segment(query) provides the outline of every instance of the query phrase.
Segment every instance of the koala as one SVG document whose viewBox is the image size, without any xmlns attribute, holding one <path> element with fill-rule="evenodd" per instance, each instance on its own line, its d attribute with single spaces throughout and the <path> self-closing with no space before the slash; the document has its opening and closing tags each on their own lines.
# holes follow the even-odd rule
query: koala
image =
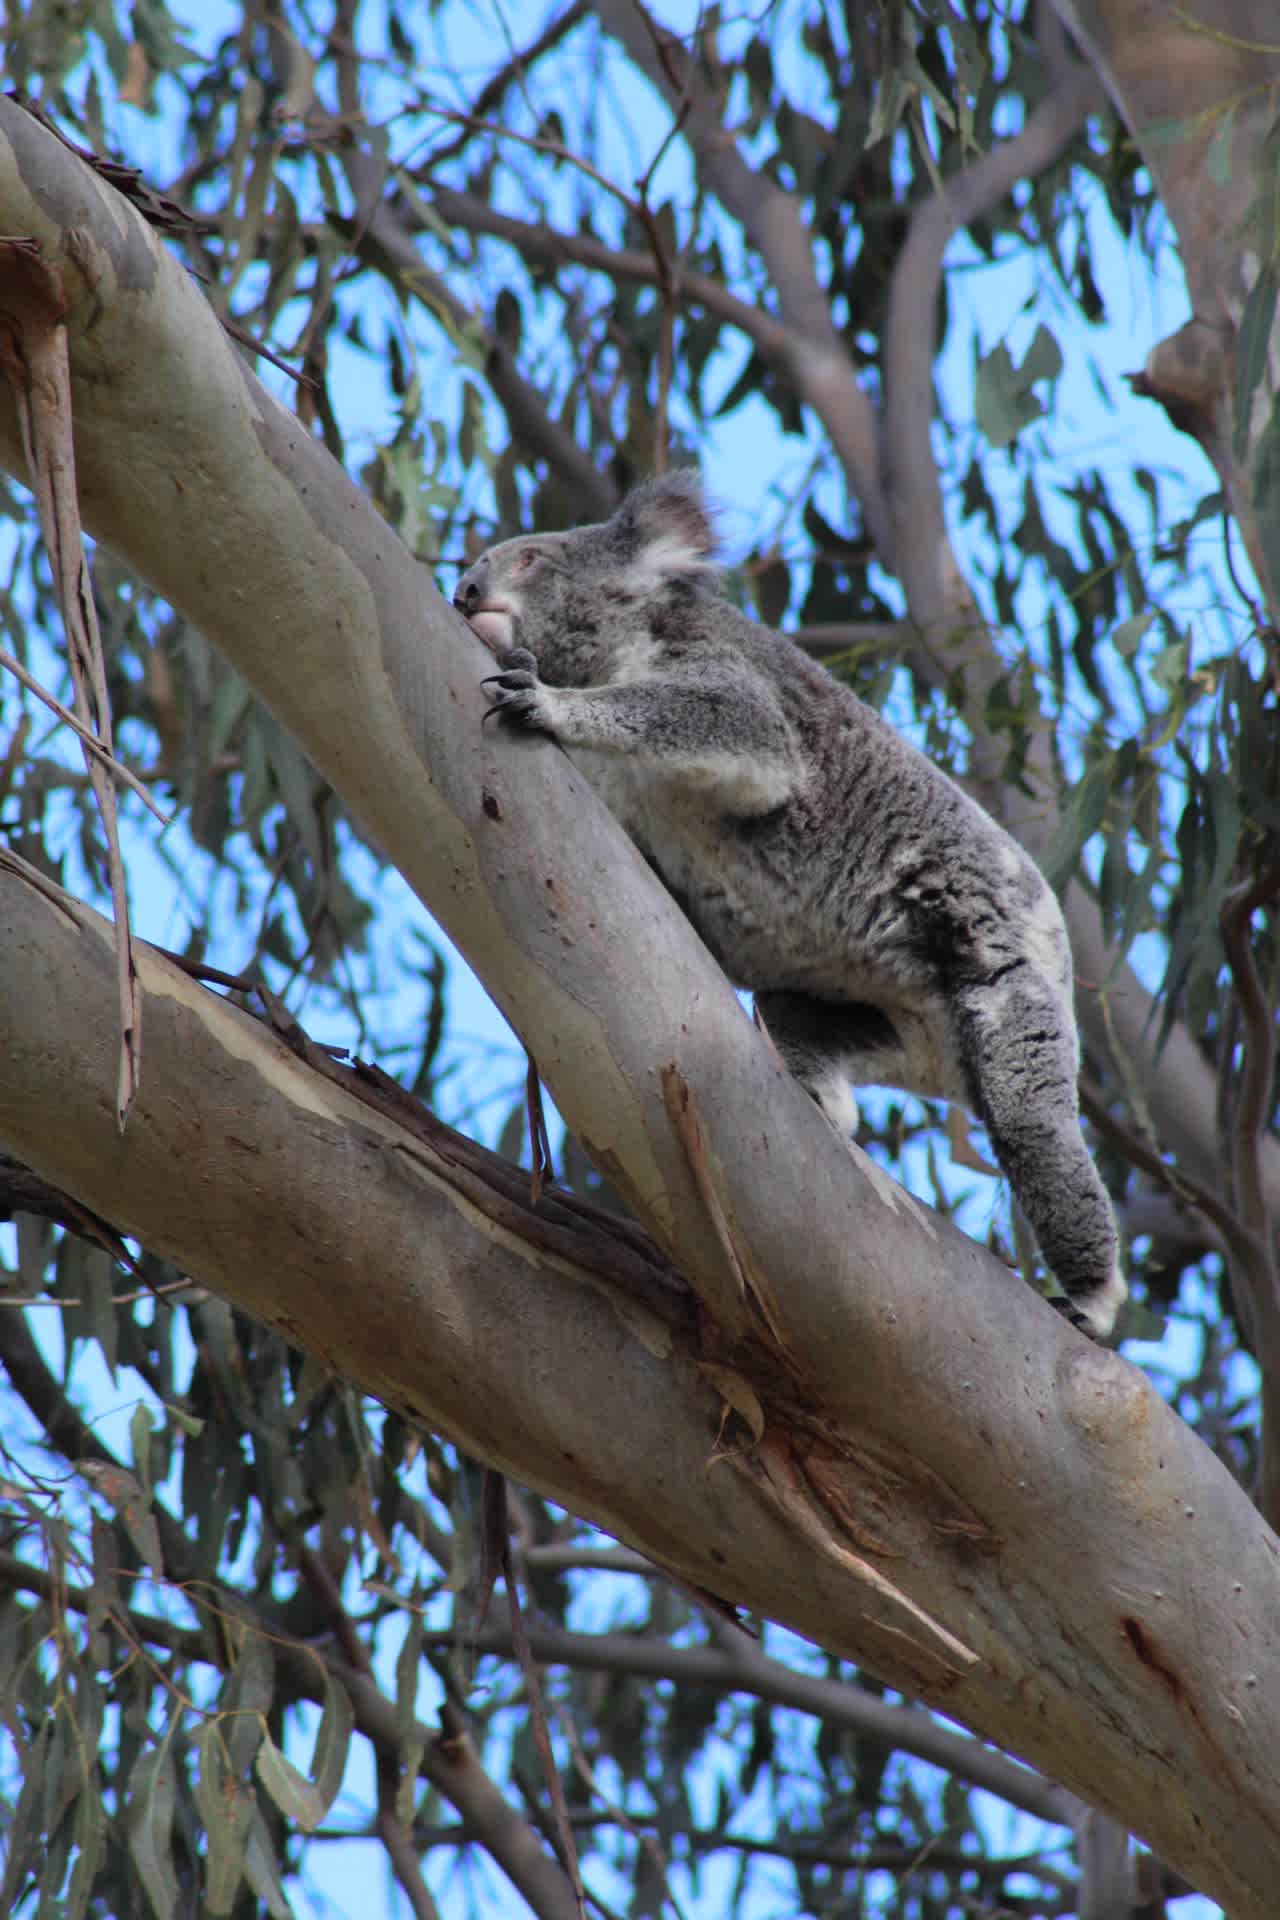
<svg viewBox="0 0 1280 1920">
<path fill-rule="evenodd" d="M 757 1013 L 786 1065 L 846 1139 L 858 1121 L 851 1086 L 877 1084 L 960 1104 L 977 1116 L 1062 1293 L 1052 1303 L 1093 1338 L 1105 1338 L 1126 1295 L 1112 1208 L 1078 1127 L 1078 1054 L 1068 936 L 1054 895 L 1030 857 L 960 787 L 789 639 L 743 616 L 719 593 L 714 530 L 697 475 L 680 470 L 637 487 L 607 522 L 565 533 L 513 538 L 489 549 L 460 577 L 453 601 L 502 668 L 486 682 L 489 718 L 560 741 L 651 865 L 731 979 L 754 994 Z"/>
</svg>

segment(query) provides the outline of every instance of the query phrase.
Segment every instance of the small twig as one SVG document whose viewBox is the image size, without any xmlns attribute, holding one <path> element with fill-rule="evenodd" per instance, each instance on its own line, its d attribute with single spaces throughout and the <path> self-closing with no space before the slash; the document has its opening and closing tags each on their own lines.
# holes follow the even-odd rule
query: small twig
<svg viewBox="0 0 1280 1920">
<path fill-rule="evenodd" d="M 1148 1140 L 1116 1119 L 1109 1110 L 1101 1088 L 1082 1074 L 1079 1080 L 1080 1107 L 1092 1125 L 1138 1169 L 1157 1180 L 1176 1201 L 1201 1213 L 1218 1231 L 1230 1252 L 1248 1258 L 1255 1252 L 1248 1227 L 1211 1190 L 1189 1174 L 1165 1161 Z"/>
<path fill-rule="evenodd" d="M 668 1861 L 656 1835 L 642 1831 L 631 1820 L 622 1804 L 612 1799 L 602 1785 L 585 1752 L 572 1715 L 565 1703 L 557 1707 L 557 1715 L 577 1772 L 590 1793 L 598 1800 L 608 1817 L 625 1831 L 650 1858 L 656 1870 L 665 1900 L 679 1920 L 684 1920 L 683 1911 L 670 1885 L 668 1874 Z"/>
<path fill-rule="evenodd" d="M 556 45 L 589 12 L 584 0 L 574 0 L 564 13 L 550 21 L 541 34 L 524 49 L 515 53 L 486 83 L 472 103 L 471 112 L 477 122 L 488 125 L 488 116 L 499 107 L 511 87 L 524 81 L 529 68 Z M 467 145 L 469 134 L 465 131 L 426 159 L 424 167 L 428 173 L 454 157 Z"/>
<path fill-rule="evenodd" d="M 447 122 L 512 142 L 560 161 L 575 168 L 602 190 L 619 201 L 639 218 L 639 207 L 625 190 L 589 162 L 562 143 L 543 136 L 526 134 L 475 115 L 432 105 L 430 110 L 435 116 Z"/>
<path fill-rule="evenodd" d="M 486 1472 L 485 1493 L 490 1512 L 486 1525 L 491 1530 L 507 1592 L 512 1644 L 528 1693 L 531 1724 L 551 1805 L 563 1867 L 571 1882 L 580 1920 L 586 1920 L 586 1898 L 563 1785 L 551 1745 L 541 1680 L 531 1649 L 518 1590 L 510 1545 L 510 1531 L 507 1516 L 505 1478 L 491 1469 Z"/>
<path fill-rule="evenodd" d="M 112 775 L 135 792 L 164 828 L 172 823 L 173 816 L 166 814 L 152 796 L 143 782 L 118 760 L 100 738 L 87 727 L 62 703 L 51 693 L 8 651 L 0 646 L 0 669 L 10 673 L 51 711 L 58 719 L 75 733 L 82 743 Z M 23 715 L 24 723 L 29 724 L 29 716 Z"/>
<path fill-rule="evenodd" d="M 248 975 L 229 973 L 169 949 L 155 944 L 154 949 L 191 978 L 203 984 L 215 984 L 251 997 L 260 992 L 261 983 Z"/>
</svg>

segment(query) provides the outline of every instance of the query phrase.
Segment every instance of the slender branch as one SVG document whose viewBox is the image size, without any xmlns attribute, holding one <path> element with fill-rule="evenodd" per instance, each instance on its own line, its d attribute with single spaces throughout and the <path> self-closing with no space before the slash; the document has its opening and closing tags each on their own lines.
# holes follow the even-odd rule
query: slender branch
<svg viewBox="0 0 1280 1920">
<path fill-rule="evenodd" d="M 1094 70 L 1081 64 L 1031 113 L 1021 131 L 963 169 L 941 191 L 917 207 L 892 278 L 883 341 L 883 375 L 888 499 L 894 528 L 896 560 L 914 619 L 928 631 L 955 616 L 947 588 L 959 582 L 947 531 L 937 464 L 931 441 L 934 401 L 933 372 L 937 345 L 932 324 L 947 245 L 957 232 L 1002 200 L 1018 180 L 1039 172 L 1057 155 L 1103 96 Z"/>
<path fill-rule="evenodd" d="M 401 1768 L 399 1756 L 381 1748 L 376 1751 L 377 1810 L 374 1829 L 385 1848 L 397 1881 L 416 1920 L 439 1920 L 439 1911 L 423 1877 L 419 1849 L 412 1828 L 398 1811 Z"/>
<path fill-rule="evenodd" d="M 1255 1258 L 1254 1237 L 1238 1216 L 1201 1181 L 1163 1160 L 1154 1146 L 1113 1117 L 1102 1090 L 1085 1075 L 1079 1077 L 1080 1108 L 1098 1132 L 1111 1141 L 1134 1166 L 1160 1182 L 1174 1199 L 1197 1209 L 1217 1230 L 1233 1257 L 1245 1261 Z"/>
<path fill-rule="evenodd" d="M 429 173 L 453 159 L 464 149 L 477 126 L 481 131 L 514 85 L 523 84 L 529 71 L 543 55 L 554 48 L 583 19 L 590 15 L 585 0 L 573 0 L 564 12 L 549 22 L 540 35 L 525 48 L 515 53 L 485 84 L 472 103 L 467 117 L 475 126 L 465 126 L 453 140 L 433 152 L 426 161 L 424 170 Z"/>
<path fill-rule="evenodd" d="M 761 1652 L 746 1635 L 737 1636 L 741 1651 L 732 1654 L 709 1647 L 673 1647 L 663 1641 L 620 1633 L 586 1634 L 543 1625 L 529 1628 L 530 1649 L 539 1664 L 632 1675 L 749 1694 L 772 1704 L 787 1706 L 907 1752 L 958 1775 L 1040 1819 L 1069 1825 L 1073 1798 L 1026 1767 L 943 1726 L 918 1709 L 896 1706 L 845 1684 L 795 1672 Z M 480 1652 L 512 1657 L 510 1629 L 494 1624 L 466 1643 Z M 423 1635 L 426 1646 L 453 1647 L 458 1637 L 453 1629 Z"/>
<path fill-rule="evenodd" d="M 478 343 L 483 349 L 485 375 L 495 396 L 504 409 L 513 439 L 547 462 L 581 500 L 586 513 L 605 519 L 617 503 L 617 491 L 565 428 L 552 419 L 544 397 L 520 373 L 510 351 L 421 259 L 410 232 L 411 214 L 403 199 L 393 205 L 382 199 L 383 169 L 377 160 L 357 145 L 354 132 L 341 147 L 341 160 L 359 213 L 350 234 L 356 254 L 383 273 L 389 268 L 394 279 L 457 337 Z M 353 0 L 343 0 L 334 28 L 340 106 L 348 127 L 360 125 L 358 58 L 353 45 Z"/>
<path fill-rule="evenodd" d="M 857 383 L 849 353 L 831 317 L 829 300 L 820 280 L 798 200 L 748 165 L 724 123 L 725 101 L 713 95 L 682 45 L 658 26 L 637 0 L 600 0 L 596 16 L 683 121 L 682 131 L 695 161 L 699 181 L 720 200 L 760 255 L 777 298 L 787 342 L 787 366 L 800 398 L 814 410 L 840 460 L 866 524 L 886 566 L 893 566 L 892 530 L 883 491 L 875 413 L 870 397 Z"/>
<path fill-rule="evenodd" d="M 899 655 L 914 630 L 911 622 L 852 622 L 814 623 L 795 629 L 790 636 L 797 644 L 816 658 L 829 658 L 849 653 L 885 655 Z"/>
<path fill-rule="evenodd" d="M 650 252 L 615 248 L 589 234 L 569 233 L 549 226 L 545 221 L 525 221 L 500 212 L 477 195 L 434 184 L 431 188 L 433 204 L 446 224 L 504 239 L 527 260 L 552 268 L 574 263 L 599 272 L 616 281 L 660 288 L 659 270 Z M 679 292 L 683 302 L 701 308 L 742 331 L 772 362 L 788 367 L 793 347 L 784 321 L 739 297 L 714 278 L 682 266 L 679 277 Z"/>
</svg>

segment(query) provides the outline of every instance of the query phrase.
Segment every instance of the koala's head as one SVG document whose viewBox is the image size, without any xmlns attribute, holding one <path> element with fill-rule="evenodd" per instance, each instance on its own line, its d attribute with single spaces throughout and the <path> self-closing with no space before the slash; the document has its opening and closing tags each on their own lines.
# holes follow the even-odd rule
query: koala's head
<svg viewBox="0 0 1280 1920">
<path fill-rule="evenodd" d="M 714 571 L 715 536 L 698 475 L 683 469 L 646 483 L 630 493 L 609 521 L 566 533 L 521 536 L 491 547 L 460 577 L 453 602 L 496 656 L 524 646 L 537 656 L 540 672 L 551 684 L 584 683 L 612 644 L 622 644 L 649 600 L 667 595 L 676 582 L 696 583 Z"/>
</svg>

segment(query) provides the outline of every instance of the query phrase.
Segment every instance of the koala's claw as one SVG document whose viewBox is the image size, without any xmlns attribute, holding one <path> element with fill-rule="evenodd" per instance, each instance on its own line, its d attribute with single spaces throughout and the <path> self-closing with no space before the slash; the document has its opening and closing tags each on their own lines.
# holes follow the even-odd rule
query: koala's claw
<svg viewBox="0 0 1280 1920">
<path fill-rule="evenodd" d="M 503 670 L 495 675 L 486 677 L 481 683 L 491 704 L 482 719 L 498 718 L 515 727 L 527 729 L 538 729 L 544 726 L 540 706 L 541 683 L 538 678 L 536 658 L 527 649 L 517 648 L 502 656 Z"/>
</svg>

